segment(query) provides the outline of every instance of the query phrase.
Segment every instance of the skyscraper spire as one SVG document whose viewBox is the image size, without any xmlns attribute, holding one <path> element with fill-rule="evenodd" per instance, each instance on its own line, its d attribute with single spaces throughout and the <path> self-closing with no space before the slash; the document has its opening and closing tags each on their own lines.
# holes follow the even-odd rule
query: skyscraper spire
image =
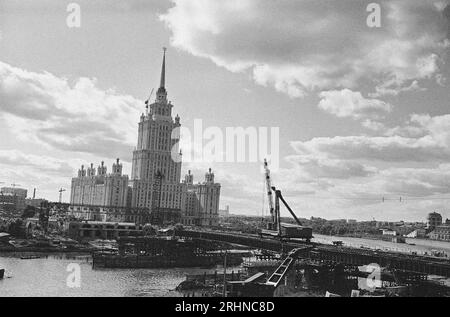
<svg viewBox="0 0 450 317">
<path fill-rule="evenodd" d="M 160 88 L 165 88 L 165 55 L 167 48 L 165 47 L 163 47 L 163 59 L 161 73 L 160 84 Z"/>
</svg>

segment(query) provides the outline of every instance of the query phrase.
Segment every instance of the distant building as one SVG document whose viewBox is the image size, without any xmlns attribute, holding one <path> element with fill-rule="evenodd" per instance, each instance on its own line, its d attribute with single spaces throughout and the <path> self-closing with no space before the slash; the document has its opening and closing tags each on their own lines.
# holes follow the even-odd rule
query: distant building
<svg viewBox="0 0 450 317">
<path fill-rule="evenodd" d="M 31 206 L 37 208 L 39 208 L 43 202 L 47 202 L 47 200 L 42 198 L 29 198 L 25 200 L 26 207 L 27 206 Z"/>
<path fill-rule="evenodd" d="M 429 213 L 427 219 L 427 227 L 429 230 L 430 231 L 434 230 L 436 227 L 441 225 L 442 223 L 442 215 L 436 212 L 431 212 L 433 213 Z"/>
<path fill-rule="evenodd" d="M 210 169 L 205 175 L 205 180 L 203 183 L 193 184 L 193 175 L 189 170 L 182 185 L 185 185 L 185 189 L 183 194 L 182 207 L 182 217 L 181 222 L 186 225 L 209 226 L 218 226 L 220 191 L 221 186 L 219 183 L 215 183 L 214 178 L 214 174 Z"/>
<path fill-rule="evenodd" d="M 440 225 L 436 226 L 434 231 L 433 231 L 429 234 L 429 238 L 435 240 L 450 241 L 450 226 L 448 225 Z"/>
<path fill-rule="evenodd" d="M 377 229 L 378 228 L 382 229 L 384 227 L 389 228 L 395 226 L 396 224 L 395 222 L 383 221 L 376 221 L 375 225 Z"/>
<path fill-rule="evenodd" d="M 0 207 L 5 211 L 19 215 L 24 210 L 26 205 L 25 201 L 27 194 L 27 190 L 25 189 L 13 187 L 2 187 L 0 190 Z"/>
<path fill-rule="evenodd" d="M 420 228 L 413 231 L 406 235 L 407 238 L 425 238 L 426 236 L 426 230 L 422 228 Z"/>
<path fill-rule="evenodd" d="M 229 209 L 229 205 L 226 205 L 225 209 L 219 209 L 219 216 L 222 217 L 228 217 L 230 214 Z"/>
<path fill-rule="evenodd" d="M 19 196 L 10 194 L 6 194 L 0 193 L 0 214 L 1 214 L 5 216 L 13 217 L 20 216 L 23 209 L 21 206 L 24 205 L 24 200 Z"/>
<path fill-rule="evenodd" d="M 102 161 L 101 164 L 96 170 L 91 162 L 89 169 L 85 169 L 83 165 L 78 171 L 78 175 L 72 179 L 71 187 L 70 204 L 80 206 L 84 205 L 89 206 L 127 207 L 128 187 L 128 175 L 122 175 L 122 165 L 118 158 L 116 162 L 112 165 L 112 173 L 107 173 L 107 168 Z"/>
<path fill-rule="evenodd" d="M 399 234 L 395 231 L 390 229 L 381 229 L 383 235 L 394 236 L 398 235 Z"/>
<path fill-rule="evenodd" d="M 1 193 L 6 194 L 10 194 L 19 196 L 24 198 L 24 200 L 27 196 L 27 190 L 22 188 L 12 187 L 2 187 L 0 190 Z"/>
</svg>

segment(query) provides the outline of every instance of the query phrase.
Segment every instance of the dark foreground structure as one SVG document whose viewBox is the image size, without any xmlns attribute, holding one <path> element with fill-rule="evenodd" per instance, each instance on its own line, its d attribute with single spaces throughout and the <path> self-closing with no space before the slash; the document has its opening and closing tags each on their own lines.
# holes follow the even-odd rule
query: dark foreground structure
<svg viewBox="0 0 450 317">
<path fill-rule="evenodd" d="M 215 242 L 203 241 L 187 241 L 171 237 L 124 237 L 118 239 L 118 243 L 119 249 L 117 254 L 105 252 L 98 252 L 93 255 L 93 267 L 118 268 L 151 268 L 196 267 L 211 267 L 224 262 L 224 252 L 215 252 L 223 248 L 223 244 Z M 227 259 L 230 265 L 239 265 L 242 261 L 242 254 L 228 254 Z"/>
</svg>

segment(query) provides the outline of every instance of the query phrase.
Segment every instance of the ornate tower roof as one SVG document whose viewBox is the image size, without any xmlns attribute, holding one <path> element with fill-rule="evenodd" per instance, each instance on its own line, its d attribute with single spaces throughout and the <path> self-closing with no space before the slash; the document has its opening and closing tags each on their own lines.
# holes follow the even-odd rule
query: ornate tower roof
<svg viewBox="0 0 450 317">
<path fill-rule="evenodd" d="M 160 83 L 160 87 L 158 88 L 157 95 L 157 100 L 160 101 L 163 99 L 166 99 L 167 93 L 166 89 L 165 88 L 165 57 L 167 48 L 163 47 L 163 58 L 161 72 Z"/>
</svg>

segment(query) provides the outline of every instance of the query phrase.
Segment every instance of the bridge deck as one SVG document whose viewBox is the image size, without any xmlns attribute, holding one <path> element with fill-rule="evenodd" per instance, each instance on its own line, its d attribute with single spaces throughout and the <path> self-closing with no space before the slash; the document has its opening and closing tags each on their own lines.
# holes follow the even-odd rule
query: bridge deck
<svg viewBox="0 0 450 317">
<path fill-rule="evenodd" d="M 399 270 L 450 277 L 450 260 L 444 259 L 390 252 L 320 244 L 316 243 L 309 243 L 301 241 L 281 241 L 275 238 L 260 237 L 259 235 L 244 234 L 240 233 L 215 231 L 195 230 L 177 230 L 176 235 L 184 238 L 217 241 L 246 246 L 253 248 L 283 253 L 287 253 L 295 249 L 300 249 L 298 256 L 326 262 L 360 266 L 375 263 L 382 267 Z"/>
</svg>

